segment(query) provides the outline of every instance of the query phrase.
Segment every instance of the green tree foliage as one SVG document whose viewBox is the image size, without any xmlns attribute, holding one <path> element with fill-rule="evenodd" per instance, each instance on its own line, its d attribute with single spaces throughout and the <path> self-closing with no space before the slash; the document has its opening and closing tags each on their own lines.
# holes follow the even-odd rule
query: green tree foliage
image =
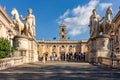
<svg viewBox="0 0 120 80">
<path fill-rule="evenodd" d="M 0 58 L 4 58 L 8 56 L 8 54 L 10 51 L 10 43 L 7 39 L 3 38 L 0 38 Z M 12 48 L 12 53 L 14 50 L 12 46 Z"/>
</svg>

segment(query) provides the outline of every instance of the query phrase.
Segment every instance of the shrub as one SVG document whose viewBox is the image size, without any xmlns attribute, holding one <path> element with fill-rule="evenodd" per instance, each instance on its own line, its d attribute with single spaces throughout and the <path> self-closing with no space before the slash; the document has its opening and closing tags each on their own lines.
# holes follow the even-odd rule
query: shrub
<svg viewBox="0 0 120 80">
<path fill-rule="evenodd" d="M 0 58 L 6 58 L 7 57 L 9 52 L 10 52 L 10 42 L 6 39 L 4 38 L 0 38 Z M 14 49 L 14 48 L 12 47 L 11 49 L 13 53 Z"/>
</svg>

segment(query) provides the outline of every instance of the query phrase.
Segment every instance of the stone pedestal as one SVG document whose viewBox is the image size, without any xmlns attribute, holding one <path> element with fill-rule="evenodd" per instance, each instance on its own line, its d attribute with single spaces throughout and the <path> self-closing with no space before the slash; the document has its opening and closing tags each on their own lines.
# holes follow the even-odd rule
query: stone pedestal
<svg viewBox="0 0 120 80">
<path fill-rule="evenodd" d="M 27 50 L 28 48 L 28 38 L 25 36 L 15 36 L 14 43 L 14 45 L 15 49 L 20 50 Z"/>
<path fill-rule="evenodd" d="M 89 62 L 98 62 L 98 57 L 109 57 L 110 55 L 110 43 L 109 38 L 111 38 L 107 35 L 100 35 L 100 36 L 92 38 L 90 38 L 88 42 L 89 52 L 88 50 L 89 58 Z"/>
<path fill-rule="evenodd" d="M 37 41 L 35 39 L 31 38 L 28 39 L 28 44 L 29 48 L 28 46 L 29 56 L 29 60 L 30 62 L 34 62 L 38 61 L 38 57 L 37 48 Z"/>
<path fill-rule="evenodd" d="M 15 35 L 13 46 L 14 44 L 15 52 L 15 56 L 25 56 L 24 62 L 27 63 L 29 62 L 28 57 L 29 57 L 28 48 L 29 47 L 28 44 L 28 38 L 26 36 L 18 35 L 16 37 Z"/>
<path fill-rule="evenodd" d="M 95 38 L 90 38 L 88 41 L 88 58 L 89 62 L 95 62 L 96 56 L 96 47 Z"/>
<path fill-rule="evenodd" d="M 97 59 L 98 61 L 98 57 L 110 57 L 110 39 L 109 41 L 110 37 L 109 35 L 102 35 L 97 37 L 96 38 L 96 62 L 98 62 Z"/>
<path fill-rule="evenodd" d="M 19 35 L 21 36 L 15 36 L 14 42 L 15 52 L 15 56 L 24 56 L 25 59 L 24 60 L 25 63 L 28 63 L 38 61 L 37 47 L 37 41 L 35 39 L 31 38 L 29 38 L 25 36 Z"/>
</svg>

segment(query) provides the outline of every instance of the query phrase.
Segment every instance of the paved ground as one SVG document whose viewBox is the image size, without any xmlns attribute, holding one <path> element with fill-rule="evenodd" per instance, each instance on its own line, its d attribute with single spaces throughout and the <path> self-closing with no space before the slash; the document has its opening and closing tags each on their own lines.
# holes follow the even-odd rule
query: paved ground
<svg viewBox="0 0 120 80">
<path fill-rule="evenodd" d="M 83 63 L 71 62 L 55 61 L 49 61 L 47 62 L 45 63 L 47 64 L 43 64 L 40 62 L 33 63 L 27 64 L 26 64 L 12 68 L 7 69 L 2 71 L 0 71 L 0 80 L 120 80 L 120 71 L 118 70 L 113 69 L 101 66 L 92 65 L 88 63 Z"/>
</svg>

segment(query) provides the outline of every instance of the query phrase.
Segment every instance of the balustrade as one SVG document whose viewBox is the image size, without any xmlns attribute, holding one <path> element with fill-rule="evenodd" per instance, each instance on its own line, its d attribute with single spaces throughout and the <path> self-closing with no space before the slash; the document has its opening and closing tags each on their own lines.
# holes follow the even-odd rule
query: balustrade
<svg viewBox="0 0 120 80">
<path fill-rule="evenodd" d="M 19 65 L 23 64 L 24 60 L 23 62 L 23 57 L 12 57 L 14 58 L 10 58 L 0 59 L 0 70 L 8 68 Z"/>
<path fill-rule="evenodd" d="M 101 57 L 98 58 L 98 63 L 112 67 L 112 68 L 116 68 L 120 69 L 120 59 L 114 58 Z"/>
</svg>

